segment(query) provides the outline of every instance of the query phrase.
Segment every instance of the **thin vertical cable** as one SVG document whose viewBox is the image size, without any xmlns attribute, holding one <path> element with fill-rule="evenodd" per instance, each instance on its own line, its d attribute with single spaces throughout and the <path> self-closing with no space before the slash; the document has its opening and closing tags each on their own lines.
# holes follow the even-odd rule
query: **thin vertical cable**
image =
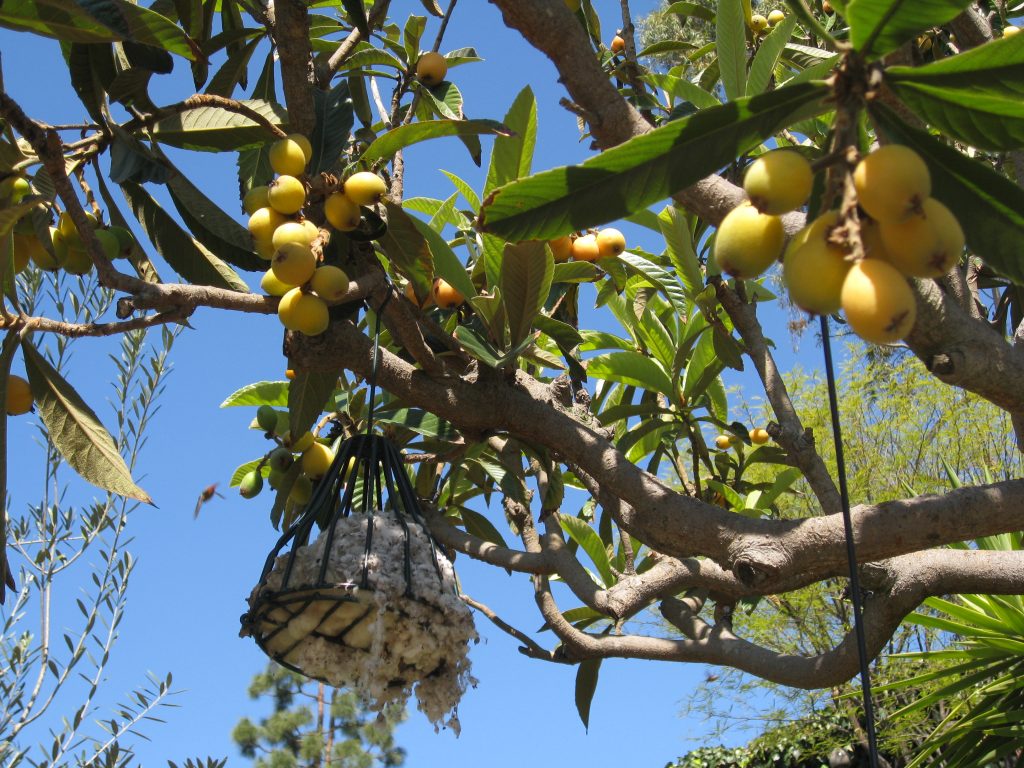
<svg viewBox="0 0 1024 768">
<path fill-rule="evenodd" d="M 856 553 L 845 467 L 838 400 L 827 316 L 822 314 L 820 320 L 832 425 L 836 454 L 837 469 L 849 569 L 851 601 L 853 606 L 854 625 L 859 658 L 860 674 L 871 768 L 878 768 L 878 755 L 868 656 L 862 614 L 862 595 L 857 567 Z"/>
<path fill-rule="evenodd" d="M 381 314 L 391 298 L 392 293 L 389 283 L 387 295 L 375 312 L 375 324 L 371 371 L 369 378 L 370 387 L 369 394 L 369 405 L 366 435 L 372 434 L 374 423 L 379 351 L 379 339 L 381 327 Z"/>
</svg>

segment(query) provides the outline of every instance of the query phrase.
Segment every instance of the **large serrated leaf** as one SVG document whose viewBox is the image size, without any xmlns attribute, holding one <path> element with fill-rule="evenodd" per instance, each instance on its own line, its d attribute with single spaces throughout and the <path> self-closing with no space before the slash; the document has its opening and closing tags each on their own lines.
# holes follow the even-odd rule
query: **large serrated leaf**
<svg viewBox="0 0 1024 768">
<path fill-rule="evenodd" d="M 657 217 L 659 227 L 666 244 L 666 252 L 679 280 L 684 284 L 690 298 L 696 295 L 703 287 L 703 273 L 694 247 L 692 235 L 685 214 L 674 206 L 667 206 Z"/>
<path fill-rule="evenodd" d="M 601 659 L 588 659 L 579 664 L 575 682 L 575 690 L 574 697 L 578 714 L 587 731 L 589 731 L 589 722 L 591 706 L 598 682 Z"/>
<path fill-rule="evenodd" d="M 202 151 L 236 151 L 258 147 L 275 138 L 268 130 L 245 116 L 220 107 L 204 106 L 159 120 L 153 127 L 152 134 L 159 142 L 181 148 Z M 283 128 L 287 122 L 287 113 L 280 105 L 259 99 L 251 99 L 240 102 L 269 120 L 272 124 Z"/>
<path fill-rule="evenodd" d="M 51 441 L 68 464 L 87 481 L 100 488 L 125 497 L 152 503 L 150 496 L 133 482 L 130 471 L 111 437 L 94 412 L 82 399 L 77 392 L 39 352 L 31 342 L 23 341 L 22 348 L 32 394 Z"/>
<path fill-rule="evenodd" d="M 249 292 L 247 284 L 226 264 L 181 228 L 148 193 L 142 186 L 131 182 L 125 182 L 120 185 L 133 212 L 154 245 L 171 267 L 185 279 L 194 284 L 209 285 L 241 292 Z"/>
<path fill-rule="evenodd" d="M 434 113 L 443 118 L 454 120 L 460 120 L 464 119 L 463 106 L 463 98 L 461 92 L 455 84 L 448 81 L 442 81 L 436 86 L 429 88 L 424 87 L 420 89 L 421 97 Z"/>
<path fill-rule="evenodd" d="M 225 261 L 239 268 L 251 271 L 266 271 L 268 263 L 252 251 L 252 240 L 248 230 L 225 213 L 221 208 L 208 198 L 184 176 L 179 173 L 171 176 L 167 183 L 167 188 L 176 209 L 196 239 Z"/>
<path fill-rule="evenodd" d="M 850 25 L 850 41 L 856 50 L 863 55 L 879 56 L 895 49 L 918 33 L 927 29 L 940 26 L 955 18 L 966 7 L 970 4 L 970 0 L 852 0 L 847 7 L 846 18 Z"/>
<path fill-rule="evenodd" d="M 367 148 L 361 158 L 364 162 L 371 163 L 390 158 L 401 149 L 426 140 L 448 136 L 490 135 L 509 136 L 511 131 L 503 124 L 492 120 L 476 119 L 472 120 L 442 120 L 418 121 L 397 127 L 378 136 Z"/>
<path fill-rule="evenodd" d="M 550 289 L 554 268 L 554 261 L 544 243 L 539 241 L 531 241 L 518 244 L 509 244 L 505 246 L 499 281 L 502 299 L 508 320 L 511 345 L 517 345 L 531 334 L 535 317 L 541 312 Z"/>
<path fill-rule="evenodd" d="M 484 188 L 485 196 L 495 189 L 530 173 L 536 137 L 537 117 L 537 104 L 532 90 L 527 86 L 518 93 L 504 119 L 504 123 L 512 133 L 495 139 Z"/>
<path fill-rule="evenodd" d="M 969 249 L 984 260 L 990 267 L 1018 283 L 1024 285 L 1024 265 L 1020 245 L 1024 240 L 1024 190 L 984 164 L 968 158 L 924 132 L 908 126 L 889 109 L 877 104 L 872 106 L 872 112 L 884 133 L 893 140 L 911 147 L 921 155 L 929 167 L 932 181 L 932 195 L 953 210 L 964 231 Z"/>
<path fill-rule="evenodd" d="M 255 52 L 256 48 L 263 42 L 262 36 L 253 31 L 253 38 L 249 40 L 238 50 L 230 54 L 229 58 L 220 67 L 208 84 L 205 93 L 231 98 L 236 88 L 246 79 L 250 60 Z"/>
<path fill-rule="evenodd" d="M 426 240 L 416 224 L 416 220 L 404 211 L 400 206 L 386 201 L 385 205 L 388 219 L 388 229 L 378 240 L 388 259 L 398 272 L 409 280 L 413 285 L 416 296 L 423 299 L 430 295 L 434 270 L 433 257 Z"/>
<path fill-rule="evenodd" d="M 720 0 L 717 5 L 716 14 L 716 46 L 721 80 L 727 99 L 734 100 L 744 95 L 746 76 L 746 27 L 743 10 L 740 0 Z"/>
<path fill-rule="evenodd" d="M 920 67 L 892 67 L 886 70 L 886 81 L 899 98 L 927 122 L 960 141 L 982 149 L 1009 150 L 1024 146 L 1024 38 L 1010 37 L 991 42 L 966 52 Z"/>
<path fill-rule="evenodd" d="M 289 381 L 261 381 L 247 385 L 230 394 L 220 405 L 221 408 L 236 406 L 258 406 L 263 405 L 284 406 L 288 404 Z"/>
<path fill-rule="evenodd" d="M 641 387 L 650 391 L 659 392 L 674 400 L 675 395 L 670 377 L 659 363 L 651 358 L 634 351 L 622 351 L 602 354 L 589 359 L 586 367 L 588 375 L 600 379 Z"/>
<path fill-rule="evenodd" d="M 124 0 L 5 0 L 0 6 L 0 26 L 18 30 L 26 30 L 67 42 L 90 43 L 129 41 L 146 44 L 181 56 L 190 60 L 196 60 L 200 54 L 198 47 L 183 30 L 165 17 L 151 10 Z"/>
<path fill-rule="evenodd" d="M 338 383 L 337 373 L 321 371 L 302 371 L 296 373 L 288 388 L 287 401 L 290 429 L 293 434 L 300 435 L 311 429 L 317 418 L 324 410 Z"/>
<path fill-rule="evenodd" d="M 258 146 L 239 152 L 238 165 L 239 189 L 242 196 L 253 187 L 267 184 L 275 175 L 269 161 L 269 153 L 270 143 L 261 142 Z M 275 60 L 273 49 L 267 56 L 262 70 L 254 87 L 252 98 L 265 101 L 273 101 L 276 95 Z"/>
<path fill-rule="evenodd" d="M 788 87 L 700 111 L 617 146 L 577 166 L 556 168 L 510 183 L 494 191 L 481 210 L 480 225 L 483 230 L 512 240 L 549 239 L 627 216 L 634 211 L 645 208 L 727 165 L 736 157 L 788 125 L 825 108 L 826 84 L 815 82 Z"/>
<path fill-rule="evenodd" d="M 682 287 L 666 270 L 648 259 L 634 253 L 624 252 L 617 258 L 626 265 L 628 271 L 641 276 L 660 291 L 673 306 L 678 315 L 685 316 L 687 309 L 687 297 Z"/>
<path fill-rule="evenodd" d="M 90 116 L 98 124 L 103 125 L 106 121 L 102 108 L 105 89 L 109 86 L 114 74 L 112 46 L 108 43 L 88 44 L 74 43 L 66 44 L 61 46 L 64 50 L 72 85 Z"/>
<path fill-rule="evenodd" d="M 309 163 L 309 173 L 313 174 L 333 168 L 337 163 L 349 140 L 350 132 L 354 122 L 354 111 L 347 80 L 343 79 L 328 92 L 314 90 L 315 124 L 310 140 L 312 147 L 312 156 Z"/>
</svg>

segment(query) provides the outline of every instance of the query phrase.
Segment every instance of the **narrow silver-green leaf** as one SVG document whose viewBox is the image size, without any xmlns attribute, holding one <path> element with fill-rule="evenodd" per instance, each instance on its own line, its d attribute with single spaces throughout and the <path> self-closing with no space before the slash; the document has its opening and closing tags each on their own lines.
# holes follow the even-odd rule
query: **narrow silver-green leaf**
<svg viewBox="0 0 1024 768">
<path fill-rule="evenodd" d="M 150 496 L 135 484 L 128 468 L 112 438 L 93 411 L 76 391 L 28 340 L 21 345 L 32 394 L 51 441 L 68 464 L 87 481 L 100 488 L 125 497 L 152 503 Z"/>
</svg>

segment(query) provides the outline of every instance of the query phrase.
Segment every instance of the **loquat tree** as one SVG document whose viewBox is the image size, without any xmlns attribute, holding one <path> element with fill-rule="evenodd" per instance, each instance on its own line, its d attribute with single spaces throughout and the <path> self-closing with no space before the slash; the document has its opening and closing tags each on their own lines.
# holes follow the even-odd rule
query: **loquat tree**
<svg viewBox="0 0 1024 768">
<path fill-rule="evenodd" d="M 608 33 L 590 1 L 492 0 L 495 16 L 550 59 L 595 156 L 578 165 L 530 173 L 538 130 L 534 93 L 524 86 L 501 120 L 465 118 L 456 67 L 480 64 L 476 49 L 442 51 L 446 21 L 460 9 L 424 0 L 427 16 L 394 17 L 389 0 L 327 3 L 162 2 L 148 8 L 123 0 L 7 0 L 0 8 L 0 25 L 61 39 L 72 83 L 91 121 L 67 131 L 21 109 L 16 86 L 0 90 L 3 268 L 90 273 L 117 297 L 104 317 L 77 324 L 27 312 L 7 277 L 4 369 L 21 343 L 31 390 L 55 446 L 86 479 L 116 494 L 147 498 L 69 384 L 35 356 L 29 335 L 97 336 L 185 322 L 197 308 L 279 315 L 290 380 L 254 383 L 225 404 L 252 406 L 273 450 L 240 466 L 232 481 L 249 498 L 272 486 L 271 524 L 306 536 L 345 456 L 332 463 L 337 440 L 376 429 L 397 447 L 431 534 L 443 550 L 528 575 L 550 643 L 530 637 L 466 594 L 462 599 L 514 637 L 533 659 L 579 665 L 577 704 L 585 722 L 603 658 L 722 664 L 787 687 L 817 689 L 842 685 L 883 652 L 906 616 L 936 595 L 1024 593 L 1020 552 L 962 544 L 1024 528 L 1024 480 L 1000 477 L 926 495 L 891 482 L 849 510 L 842 483 L 826 462 L 830 431 L 809 429 L 781 376 L 763 322 L 780 302 L 837 318 L 868 343 L 905 347 L 951 396 L 967 390 L 1008 414 L 1018 446 L 1024 433 L 1024 316 L 1020 295 L 1024 194 L 1017 184 L 1024 125 L 1019 96 L 1024 40 L 1008 34 L 1006 6 L 990 9 L 962 0 L 789 2 L 762 15 L 742 0 L 672 4 L 666 11 L 714 24 L 713 40 L 664 73 L 639 61 L 629 2 Z M 863 609 L 863 635 L 850 620 L 827 646 L 790 654 L 766 638 L 743 637 L 735 608 L 848 576 L 849 539 L 856 542 L 852 619 Z M 314 651 L 380 652 L 380 633 L 363 624 L 373 610 L 352 595 L 328 612 L 314 589 L 302 595 L 303 611 L 255 615 L 247 628 L 270 655 L 295 667 L 299 645 L 312 675 Z M 482 164 L 481 137 L 495 137 L 482 189 L 449 174 L 454 190 L 447 200 L 405 197 L 406 147 L 455 135 Z M 217 206 L 173 165 L 174 150 L 237 153 L 245 226 Z M 772 414 L 763 434 L 737 420 L 721 374 L 749 365 L 756 371 Z M 632 247 L 607 225 L 622 219 L 649 230 L 665 243 L 655 253 Z M 783 516 L 781 500 L 798 491 L 814 499 L 801 517 Z M 652 635 L 630 620 L 652 609 L 672 628 Z M 367 697 L 378 706 L 403 693 L 385 676 Z M 600 323 L 581 322 L 583 287 L 596 293 Z M 163 79 L 181 98 L 158 105 L 150 82 Z M 764 274 L 782 259 L 784 289 L 777 298 Z M 437 663 L 421 670 L 421 687 L 455 669 Z M 191 79 L 169 77 L 175 57 L 189 62 Z M 455 583 L 449 565 L 433 559 L 441 583 Z M 96 450 L 77 450 L 85 434 Z"/>
</svg>

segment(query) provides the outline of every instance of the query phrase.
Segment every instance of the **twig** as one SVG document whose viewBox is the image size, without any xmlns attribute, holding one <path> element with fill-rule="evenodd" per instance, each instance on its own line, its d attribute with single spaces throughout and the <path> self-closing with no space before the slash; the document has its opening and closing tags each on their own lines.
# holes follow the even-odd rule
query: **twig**
<svg viewBox="0 0 1024 768">
<path fill-rule="evenodd" d="M 485 616 L 497 627 L 521 642 L 525 647 L 520 649 L 524 654 L 534 658 L 552 661 L 560 662 L 551 651 L 545 649 L 524 633 L 504 621 L 494 611 L 464 593 L 460 595 L 460 599 L 468 605 Z"/>
</svg>

